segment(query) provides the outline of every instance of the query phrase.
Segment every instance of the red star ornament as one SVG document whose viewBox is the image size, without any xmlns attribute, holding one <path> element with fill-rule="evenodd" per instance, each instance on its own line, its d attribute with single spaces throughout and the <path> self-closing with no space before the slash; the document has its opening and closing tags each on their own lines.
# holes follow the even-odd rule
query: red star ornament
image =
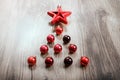
<svg viewBox="0 0 120 80">
<path fill-rule="evenodd" d="M 61 6 L 58 6 L 57 9 L 57 11 L 51 11 L 47 12 L 48 15 L 52 17 L 51 24 L 53 24 L 53 25 L 59 22 L 61 22 L 65 24 L 67 24 L 68 23 L 67 18 L 70 14 L 71 16 L 71 12 L 69 11 L 62 11 Z"/>
</svg>

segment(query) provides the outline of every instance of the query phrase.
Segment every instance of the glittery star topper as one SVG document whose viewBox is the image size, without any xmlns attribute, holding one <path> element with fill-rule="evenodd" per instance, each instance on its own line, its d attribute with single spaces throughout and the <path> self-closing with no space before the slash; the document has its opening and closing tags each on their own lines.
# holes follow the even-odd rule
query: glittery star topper
<svg viewBox="0 0 120 80">
<path fill-rule="evenodd" d="M 61 22 L 65 24 L 67 24 L 68 23 L 67 18 L 71 13 L 70 11 L 63 11 L 61 8 L 61 6 L 58 6 L 56 11 L 51 11 L 47 12 L 48 15 L 52 17 L 51 24 L 53 25 L 59 22 Z"/>
</svg>

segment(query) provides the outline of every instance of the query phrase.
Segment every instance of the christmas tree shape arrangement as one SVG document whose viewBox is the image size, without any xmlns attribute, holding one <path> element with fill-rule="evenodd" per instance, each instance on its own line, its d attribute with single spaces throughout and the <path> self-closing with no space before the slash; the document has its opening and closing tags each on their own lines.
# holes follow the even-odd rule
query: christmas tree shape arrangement
<svg viewBox="0 0 120 80">
<path fill-rule="evenodd" d="M 58 36 L 62 34 L 63 30 L 63 29 L 59 23 L 67 24 L 68 23 L 67 18 L 67 17 L 71 15 L 71 12 L 69 11 L 63 11 L 61 7 L 62 6 L 58 6 L 56 11 L 48 11 L 47 14 L 52 17 L 52 20 L 50 22 L 51 25 L 54 25 L 58 27 L 55 27 L 56 36 L 57 34 Z M 45 45 L 41 45 L 40 47 L 40 51 L 41 55 L 46 55 L 48 53 L 49 49 L 49 48 L 48 44 L 49 44 L 55 43 L 54 42 L 55 40 L 55 36 L 53 34 L 49 34 L 46 39 L 47 41 L 49 43 Z M 54 54 L 60 54 L 62 52 L 63 46 L 62 48 L 61 44 L 56 44 L 52 47 L 54 51 Z M 46 67 L 51 67 L 54 63 L 55 62 L 53 58 L 50 56 L 45 58 L 45 63 Z M 84 67 L 85 67 L 87 66 L 89 62 L 89 58 L 85 56 L 82 56 L 80 59 L 80 65 Z M 29 66 L 32 67 L 35 65 L 36 65 L 36 61 L 37 61 L 35 56 L 29 56 L 27 60 Z M 73 60 L 70 56 L 66 56 L 68 57 L 65 57 L 64 61 L 65 67 L 69 67 L 71 64 L 72 66 Z M 77 50 L 77 46 L 74 44 L 69 44 L 69 45 L 68 49 L 70 54 L 74 54 Z M 71 39 L 72 38 L 68 35 L 64 35 L 62 39 L 62 40 L 64 44 L 65 45 L 69 43 L 70 43 Z"/>
</svg>

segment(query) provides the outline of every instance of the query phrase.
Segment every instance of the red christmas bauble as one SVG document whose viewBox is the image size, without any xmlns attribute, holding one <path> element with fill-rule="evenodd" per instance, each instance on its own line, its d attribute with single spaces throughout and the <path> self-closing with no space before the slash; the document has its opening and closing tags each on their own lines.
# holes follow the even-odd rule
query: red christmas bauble
<svg viewBox="0 0 120 80">
<path fill-rule="evenodd" d="M 30 66 L 34 66 L 36 63 L 36 57 L 34 56 L 30 56 L 30 58 L 29 56 L 27 60 L 29 65 Z"/>
<path fill-rule="evenodd" d="M 74 44 L 70 44 L 69 47 L 69 52 L 72 53 L 76 52 L 77 48 L 78 47 Z"/>
<path fill-rule="evenodd" d="M 82 56 L 80 60 L 81 67 L 82 66 L 87 66 L 89 62 L 89 58 L 85 56 Z"/>
<path fill-rule="evenodd" d="M 40 48 L 41 55 L 42 54 L 46 54 L 48 51 L 49 50 L 47 45 L 42 45 Z"/>
<path fill-rule="evenodd" d="M 56 34 L 58 35 L 62 34 L 63 30 L 63 28 L 59 26 L 58 25 L 55 29 Z"/>
<path fill-rule="evenodd" d="M 62 46 L 60 44 L 56 44 L 54 47 L 54 52 L 56 53 L 60 53 L 62 50 Z"/>
<path fill-rule="evenodd" d="M 47 36 L 47 39 L 48 43 L 53 43 L 55 39 L 54 35 L 50 34 Z"/>
<path fill-rule="evenodd" d="M 45 60 L 46 67 L 49 67 L 53 65 L 54 61 L 55 60 L 51 57 L 47 57 Z"/>
</svg>

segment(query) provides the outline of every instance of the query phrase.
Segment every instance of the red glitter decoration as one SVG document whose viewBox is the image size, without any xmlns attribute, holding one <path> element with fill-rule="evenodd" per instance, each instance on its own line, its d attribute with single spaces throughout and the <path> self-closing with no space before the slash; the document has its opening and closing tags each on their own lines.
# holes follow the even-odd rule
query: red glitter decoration
<svg viewBox="0 0 120 80">
<path fill-rule="evenodd" d="M 57 9 L 57 11 L 51 11 L 47 12 L 48 15 L 52 17 L 51 24 L 53 24 L 53 25 L 59 22 L 61 22 L 65 24 L 69 23 L 67 21 L 67 17 L 72 13 L 69 11 L 62 11 L 61 6 L 58 6 Z"/>
</svg>

